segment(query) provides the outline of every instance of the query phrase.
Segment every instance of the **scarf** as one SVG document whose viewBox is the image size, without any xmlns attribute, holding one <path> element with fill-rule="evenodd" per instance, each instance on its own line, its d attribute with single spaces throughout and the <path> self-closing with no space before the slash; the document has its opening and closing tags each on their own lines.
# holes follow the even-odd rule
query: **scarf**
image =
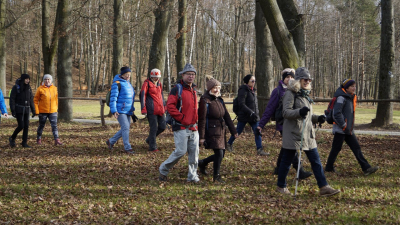
<svg viewBox="0 0 400 225">
<path fill-rule="evenodd" d="M 307 99 L 310 103 L 314 103 L 314 101 L 309 97 L 310 91 L 310 90 L 299 89 L 301 90 L 298 92 L 299 95 Z"/>
</svg>

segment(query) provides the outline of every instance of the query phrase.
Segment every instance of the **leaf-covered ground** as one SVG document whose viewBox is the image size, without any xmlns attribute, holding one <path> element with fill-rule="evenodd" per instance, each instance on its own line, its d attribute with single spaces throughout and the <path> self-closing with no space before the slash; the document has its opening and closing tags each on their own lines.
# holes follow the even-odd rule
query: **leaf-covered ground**
<svg viewBox="0 0 400 225">
<path fill-rule="evenodd" d="M 46 127 L 43 139 L 44 144 L 40 146 L 35 144 L 37 123 L 32 121 L 29 134 L 31 149 L 22 148 L 19 144 L 16 148 L 8 148 L 8 138 L 16 126 L 16 121 L 3 120 L 1 125 L 0 150 L 0 224 L 73 224 L 246 224 L 264 224 L 268 223 L 289 224 L 400 224 L 400 218 L 400 170 L 400 137 L 374 136 L 358 136 L 364 154 L 371 164 L 380 166 L 380 171 L 366 178 L 346 144 L 338 158 L 336 165 L 340 175 L 326 174 L 330 185 L 341 190 L 340 194 L 329 198 L 319 197 L 318 188 L 313 177 L 299 183 L 299 194 L 296 198 L 279 195 L 275 190 L 277 179 L 272 173 L 280 147 L 281 137 L 273 137 L 274 132 L 272 124 L 263 132 L 263 145 L 272 154 L 267 157 L 257 156 L 253 135 L 248 128 L 234 144 L 235 154 L 227 152 L 222 164 L 221 172 L 226 184 L 216 186 L 212 181 L 212 176 L 201 176 L 201 184 L 186 184 L 187 168 L 187 155 L 170 171 L 168 183 L 158 182 L 158 167 L 169 155 L 174 148 L 172 132 L 168 130 L 159 136 L 158 143 L 161 153 L 147 153 L 147 146 L 144 141 L 148 131 L 146 124 L 134 124 L 131 129 L 131 142 L 136 154 L 130 155 L 120 152 L 124 148 L 121 140 L 110 152 L 104 142 L 119 129 L 118 125 L 103 127 L 96 125 L 59 123 L 60 136 L 64 146 L 54 147 L 49 123 Z M 333 135 L 328 133 L 318 132 L 317 137 L 321 159 L 324 164 L 328 156 Z M 289 190 L 294 193 L 294 169 L 288 175 Z M 200 159 L 210 155 L 211 151 L 200 148 Z M 305 168 L 310 171 L 310 165 L 305 158 Z M 17 143 L 20 143 L 22 133 L 18 136 Z M 207 170 L 212 174 L 212 163 Z"/>
</svg>

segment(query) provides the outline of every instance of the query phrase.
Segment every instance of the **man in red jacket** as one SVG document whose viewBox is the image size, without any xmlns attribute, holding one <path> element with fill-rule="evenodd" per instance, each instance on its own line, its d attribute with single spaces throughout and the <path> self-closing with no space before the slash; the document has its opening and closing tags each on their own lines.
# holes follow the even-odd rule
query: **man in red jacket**
<svg viewBox="0 0 400 225">
<path fill-rule="evenodd" d="M 142 96 L 140 100 L 141 104 L 141 113 L 146 116 L 147 115 L 148 120 L 150 128 L 149 134 L 146 139 L 146 143 L 149 144 L 149 151 L 154 152 L 159 151 L 157 147 L 156 141 L 156 137 L 165 130 L 166 126 L 164 112 L 165 114 L 165 102 L 163 96 L 162 85 L 160 81 L 161 74 L 160 70 L 155 68 L 151 70 L 150 74 L 150 78 L 144 81 L 141 90 L 141 96 Z"/>
<path fill-rule="evenodd" d="M 177 123 L 172 128 L 174 135 L 175 149 L 166 161 L 162 163 L 159 169 L 160 174 L 158 179 L 161 181 L 167 181 L 167 176 L 170 170 L 179 160 L 182 157 L 188 152 L 188 160 L 189 168 L 187 181 L 196 183 L 200 181 L 200 180 L 197 174 L 199 147 L 199 137 L 197 125 L 198 115 L 198 108 L 196 91 L 194 89 L 195 86 L 194 82 L 196 74 L 195 68 L 190 64 L 186 64 L 183 70 L 178 74 L 182 76 L 182 80 L 178 81 L 182 86 L 181 100 L 179 97 L 178 88 L 176 85 L 170 92 L 167 102 L 167 110 Z M 182 102 L 181 110 L 179 110 L 181 103 Z"/>
</svg>

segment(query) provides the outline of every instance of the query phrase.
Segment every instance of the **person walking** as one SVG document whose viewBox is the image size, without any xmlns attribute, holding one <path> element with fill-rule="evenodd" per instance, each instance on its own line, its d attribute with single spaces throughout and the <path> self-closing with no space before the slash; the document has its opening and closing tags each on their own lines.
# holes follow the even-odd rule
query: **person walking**
<svg viewBox="0 0 400 225">
<path fill-rule="evenodd" d="M 334 135 L 332 146 L 325 168 L 325 172 L 337 172 L 334 166 L 336 160 L 338 155 L 342 148 L 343 142 L 346 142 L 352 151 L 357 160 L 360 165 L 363 172 L 366 176 L 376 172 L 380 168 L 377 166 L 372 167 L 364 157 L 361 151 L 361 147 L 353 130 L 355 118 L 356 103 L 357 99 L 355 92 L 356 88 L 356 82 L 351 79 L 345 79 L 335 93 L 336 100 L 334 105 L 332 114 L 334 122 L 332 131 Z"/>
<path fill-rule="evenodd" d="M 37 131 L 37 144 L 42 144 L 42 134 L 45 126 L 47 118 L 51 125 L 55 145 L 62 145 L 59 139 L 57 123 L 58 109 L 58 93 L 57 88 L 53 84 L 53 77 L 49 74 L 45 74 L 43 77 L 43 82 L 38 88 L 35 95 L 34 100 L 35 110 L 39 115 L 39 125 Z"/>
<path fill-rule="evenodd" d="M 149 152 L 156 152 L 160 150 L 157 148 L 156 137 L 163 132 L 166 128 L 165 115 L 164 116 L 166 103 L 165 105 L 162 88 L 162 84 L 160 80 L 161 76 L 161 71 L 155 68 L 151 70 L 150 74 L 150 78 L 146 79 L 143 83 L 141 90 L 141 113 L 147 117 L 149 123 L 150 129 L 148 137 L 146 138 L 146 142 L 149 146 Z"/>
<path fill-rule="evenodd" d="M 188 176 L 187 181 L 189 182 L 198 183 L 200 180 L 197 173 L 199 148 L 199 136 L 197 123 L 198 117 L 198 111 L 197 94 L 195 89 L 196 85 L 193 83 L 197 73 L 194 67 L 189 63 L 185 65 L 183 70 L 178 73 L 182 75 L 182 79 L 178 81 L 178 84 L 182 85 L 181 94 L 181 98 L 179 99 L 179 89 L 178 85 L 171 89 L 167 102 L 167 110 L 173 119 L 176 121 L 172 127 L 174 135 L 175 150 L 171 154 L 168 159 L 161 164 L 159 168 L 159 181 L 167 181 L 167 176 L 171 168 L 188 152 Z"/>
<path fill-rule="evenodd" d="M 223 183 L 220 173 L 220 167 L 225 153 L 226 137 L 226 125 L 231 133 L 236 139 L 238 135 L 232 120 L 223 100 L 220 93 L 221 87 L 221 83 L 215 79 L 211 78 L 206 84 L 207 91 L 200 99 L 199 108 L 198 112 L 199 116 L 198 122 L 199 126 L 199 143 L 207 149 L 213 149 L 214 154 L 202 160 L 198 160 L 198 166 L 202 174 L 207 175 L 206 168 L 209 163 L 213 161 L 213 181 L 219 183 Z"/>
<path fill-rule="evenodd" d="M 325 122 L 325 116 L 323 115 L 318 116 L 313 114 L 312 105 L 313 101 L 309 96 L 311 88 L 311 76 L 307 68 L 301 67 L 295 70 L 295 80 L 289 81 L 288 89 L 283 97 L 283 113 L 284 121 L 282 135 L 283 133 L 282 144 L 283 152 L 278 174 L 277 191 L 284 194 L 291 194 L 287 187 L 286 178 L 296 153 L 296 149 L 303 149 L 309 160 L 319 188 L 321 196 L 329 196 L 337 194 L 341 191 L 337 190 L 329 186 L 326 180 L 320 159 L 315 138 L 315 131 L 313 127 L 313 124 Z"/>
<path fill-rule="evenodd" d="M 33 96 L 32 91 L 30 85 L 30 76 L 27 74 L 22 74 L 21 77 L 16 80 L 16 82 L 11 91 L 9 105 L 10 103 L 10 109 L 13 117 L 17 119 L 18 126 L 14 131 L 11 137 L 9 137 L 9 142 L 11 147 L 16 147 L 15 140 L 19 132 L 23 129 L 22 144 L 21 142 L 22 147 L 29 148 L 31 147 L 27 144 L 29 124 L 29 120 L 30 112 L 32 112 L 32 118 L 36 116 L 35 108 L 33 100 Z"/>
<path fill-rule="evenodd" d="M 261 132 L 265 125 L 270 121 L 271 117 L 275 115 L 275 112 L 279 105 L 279 101 L 286 92 L 289 81 L 294 79 L 295 70 L 292 68 L 287 68 L 282 71 L 281 76 L 282 74 L 282 80 L 279 81 L 278 85 L 272 92 L 270 98 L 257 128 Z M 305 179 L 311 176 L 312 174 L 311 172 L 305 171 L 301 165 L 300 170 L 299 179 Z M 283 149 L 281 148 L 277 161 L 277 165 L 274 170 L 274 175 L 278 175 L 278 171 L 283 152 Z M 298 162 L 298 157 L 294 157 L 292 163 L 293 167 L 297 172 Z M 276 123 L 276 131 L 279 131 L 282 135 L 282 129 L 283 125 Z"/>
<path fill-rule="evenodd" d="M 239 87 L 237 98 L 238 102 L 239 110 L 237 117 L 238 121 L 236 129 L 238 134 L 241 134 L 246 124 L 249 123 L 253 131 L 255 137 L 255 141 L 257 149 L 257 154 L 263 156 L 269 155 L 269 153 L 263 151 L 261 134 L 257 128 L 258 127 L 259 115 L 258 105 L 257 98 L 255 94 L 256 89 L 255 88 L 255 84 L 256 80 L 254 76 L 248 73 L 243 79 L 244 84 Z M 235 136 L 231 136 L 226 146 L 228 151 L 232 152 L 234 151 L 233 147 L 233 143 L 235 139 Z"/>
<path fill-rule="evenodd" d="M 134 113 L 135 110 L 134 105 L 135 92 L 130 82 L 131 71 L 129 67 L 122 67 L 120 70 L 120 74 L 115 75 L 111 89 L 110 100 L 110 111 L 118 121 L 121 127 L 121 129 L 111 138 L 106 141 L 107 146 L 111 150 L 116 142 L 122 137 L 123 141 L 124 147 L 125 152 L 129 154 L 134 154 L 134 152 L 129 141 L 130 123 L 132 117 L 133 122 L 137 122 L 137 118 Z"/>
<path fill-rule="evenodd" d="M 1 88 L 0 91 L 0 109 L 1 113 L 4 117 L 8 119 L 8 114 L 4 98 Z M 1 115 L 0 117 L 0 122 L 1 120 Z"/>
</svg>

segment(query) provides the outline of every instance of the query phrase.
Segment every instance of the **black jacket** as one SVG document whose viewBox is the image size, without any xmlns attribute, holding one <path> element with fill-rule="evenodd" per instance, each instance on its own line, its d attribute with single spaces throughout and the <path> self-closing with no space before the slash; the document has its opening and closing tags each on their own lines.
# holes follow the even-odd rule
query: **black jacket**
<svg viewBox="0 0 400 225">
<path fill-rule="evenodd" d="M 9 103 L 12 114 L 19 113 L 23 113 L 25 108 L 25 113 L 30 113 L 30 109 L 33 114 L 36 114 L 33 99 L 33 94 L 31 88 L 29 84 L 25 85 L 23 80 L 17 79 L 16 83 L 13 87 L 11 91 L 10 99 Z"/>
<path fill-rule="evenodd" d="M 252 120 L 250 116 L 254 112 L 257 117 L 257 121 L 259 121 L 259 113 L 257 97 L 256 98 L 255 91 L 256 89 L 251 90 L 248 85 L 244 84 L 245 85 L 241 85 L 238 91 L 238 102 L 239 108 L 238 117 L 238 121 L 245 122 L 257 122 L 253 120 Z"/>
</svg>

